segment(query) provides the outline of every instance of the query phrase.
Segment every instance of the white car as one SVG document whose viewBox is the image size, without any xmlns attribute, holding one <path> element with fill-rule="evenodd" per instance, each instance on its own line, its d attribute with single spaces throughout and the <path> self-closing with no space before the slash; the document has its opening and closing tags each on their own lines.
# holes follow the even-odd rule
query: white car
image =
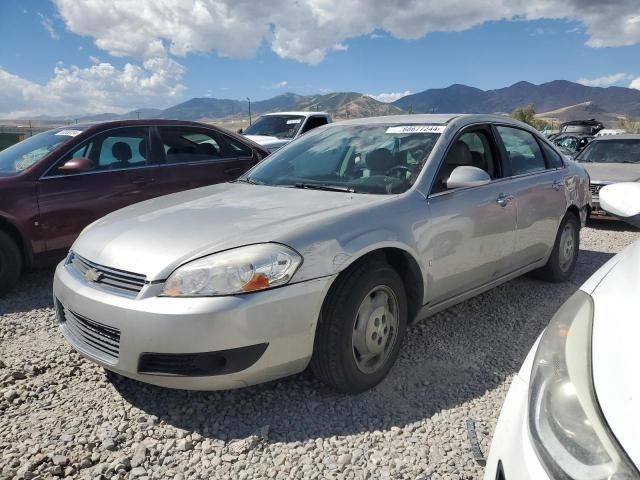
<svg viewBox="0 0 640 480">
<path fill-rule="evenodd" d="M 636 372 L 640 360 L 640 241 L 628 247 L 605 264 L 559 309 L 528 355 L 519 373 L 515 376 L 505 401 L 495 432 L 485 472 L 485 480 L 568 479 L 640 479 L 640 378 Z M 621 183 L 603 187 L 599 194 L 603 209 L 640 227 L 640 183 Z"/>
<path fill-rule="evenodd" d="M 258 117 L 246 130 L 238 132 L 243 134 L 249 139 L 268 149 L 271 153 L 276 150 L 307 132 L 313 129 L 327 124 L 332 122 L 331 116 L 325 112 L 311 112 L 299 111 L 297 112 L 285 112 L 269 113 Z"/>
</svg>

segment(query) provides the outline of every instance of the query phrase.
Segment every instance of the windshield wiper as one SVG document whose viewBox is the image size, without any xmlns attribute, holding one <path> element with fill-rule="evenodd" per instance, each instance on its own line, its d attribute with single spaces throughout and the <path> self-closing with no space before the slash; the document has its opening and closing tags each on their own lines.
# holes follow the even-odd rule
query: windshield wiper
<svg viewBox="0 0 640 480">
<path fill-rule="evenodd" d="M 295 188 L 308 189 L 328 191 L 342 192 L 349 193 L 354 193 L 355 189 L 351 187 L 346 187 L 331 185 L 321 184 L 301 183 L 297 183 L 293 185 Z"/>
<path fill-rule="evenodd" d="M 255 180 L 250 178 L 251 177 L 248 177 L 244 178 L 239 178 L 237 179 L 232 181 L 231 183 L 246 183 L 254 185 L 264 185 L 264 184 Z"/>
</svg>

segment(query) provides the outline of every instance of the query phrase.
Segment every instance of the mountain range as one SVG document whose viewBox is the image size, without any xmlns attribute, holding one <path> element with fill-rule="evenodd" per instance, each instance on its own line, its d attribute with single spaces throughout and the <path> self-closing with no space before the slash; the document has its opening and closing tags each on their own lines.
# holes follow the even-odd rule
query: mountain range
<svg viewBox="0 0 640 480">
<path fill-rule="evenodd" d="M 592 102 L 605 112 L 636 116 L 640 116 L 640 90 L 621 87 L 591 87 L 564 80 L 557 80 L 539 85 L 523 81 L 505 88 L 486 91 L 460 84 L 455 84 L 443 89 L 431 89 L 403 97 L 394 102 L 394 105 L 405 110 L 411 109 L 416 112 L 478 113 L 511 112 L 521 105 L 533 104 L 537 112 L 545 112 L 586 102 Z"/>
<path fill-rule="evenodd" d="M 501 89 L 484 90 L 460 84 L 455 84 L 445 88 L 431 89 L 405 96 L 392 103 L 383 103 L 369 96 L 355 92 L 339 92 L 320 95 L 300 95 L 293 93 L 286 93 L 264 100 L 251 102 L 251 114 L 290 110 L 325 111 L 337 118 L 342 118 L 409 113 L 509 113 L 520 106 L 533 104 L 537 112 L 549 112 L 583 104 L 583 107 L 563 111 L 565 115 L 592 114 L 596 118 L 602 116 L 608 123 L 619 116 L 640 116 L 640 90 L 621 87 L 591 87 L 564 80 L 558 80 L 537 85 L 523 81 Z M 250 103 L 245 100 L 219 99 L 204 97 L 191 99 L 163 110 L 155 109 L 145 109 L 133 110 L 123 115 L 107 113 L 82 117 L 78 121 L 91 121 L 144 118 L 165 118 L 189 120 L 217 121 L 248 116 Z"/>
</svg>

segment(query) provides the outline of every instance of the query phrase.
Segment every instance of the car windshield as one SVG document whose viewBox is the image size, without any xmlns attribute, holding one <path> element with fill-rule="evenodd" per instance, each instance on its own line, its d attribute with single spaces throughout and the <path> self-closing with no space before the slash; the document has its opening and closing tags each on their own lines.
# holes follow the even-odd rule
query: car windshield
<svg viewBox="0 0 640 480">
<path fill-rule="evenodd" d="M 615 163 L 631 163 L 636 164 L 640 163 L 640 139 L 622 139 L 618 140 L 613 140 L 595 141 L 588 145 L 581 153 L 576 160 L 580 162 Z"/>
<path fill-rule="evenodd" d="M 378 194 L 393 194 L 405 192 L 416 180 L 444 127 L 440 125 L 376 125 L 336 126 L 309 133 L 268 157 L 239 180 L 266 185 Z"/>
<path fill-rule="evenodd" d="M 58 129 L 40 133 L 0 151 L 0 176 L 14 176 L 25 170 L 36 163 L 48 153 L 77 134 L 79 130 L 60 130 Z"/>
<path fill-rule="evenodd" d="M 259 118 L 243 132 L 247 135 L 255 135 L 272 136 L 284 139 L 290 139 L 295 137 L 303 122 L 304 117 L 297 115 L 266 115 Z"/>
</svg>

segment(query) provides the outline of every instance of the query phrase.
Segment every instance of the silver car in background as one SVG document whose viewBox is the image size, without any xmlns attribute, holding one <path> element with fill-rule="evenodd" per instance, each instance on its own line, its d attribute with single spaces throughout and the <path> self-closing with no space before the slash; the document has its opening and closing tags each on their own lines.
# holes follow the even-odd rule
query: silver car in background
<svg viewBox="0 0 640 480">
<path fill-rule="evenodd" d="M 108 215 L 85 229 L 55 273 L 54 293 L 60 330 L 77 351 L 108 369 L 148 383 L 183 389 L 222 389 L 240 387 L 294 374 L 310 365 L 318 378 L 342 392 L 358 392 L 371 388 L 385 377 L 398 355 L 407 325 L 532 270 L 551 282 L 569 279 L 577 261 L 580 231 L 590 208 L 589 178 L 581 165 L 567 160 L 533 128 L 506 117 L 481 115 L 406 115 L 353 120 L 320 127 L 271 155 L 235 182 L 188 191 L 143 202 Z"/>
<path fill-rule="evenodd" d="M 599 192 L 602 187 L 609 184 L 625 182 L 640 182 L 640 134 L 622 134 L 597 137 L 576 157 L 576 161 L 582 164 L 589 174 L 591 181 L 591 189 L 593 200 L 593 215 L 607 215 L 600 207 Z"/>
</svg>

